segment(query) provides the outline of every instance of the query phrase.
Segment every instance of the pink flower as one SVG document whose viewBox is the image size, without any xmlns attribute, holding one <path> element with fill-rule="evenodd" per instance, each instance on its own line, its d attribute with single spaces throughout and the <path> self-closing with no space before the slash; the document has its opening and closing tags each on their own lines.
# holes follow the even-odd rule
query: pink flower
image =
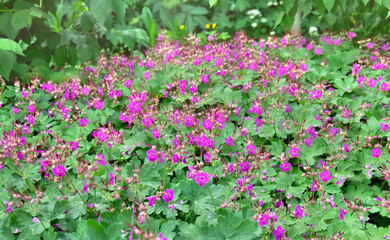
<svg viewBox="0 0 390 240">
<path fill-rule="evenodd" d="M 273 234 L 276 238 L 276 240 L 282 239 L 284 236 L 284 232 L 285 230 L 279 225 L 276 230 L 273 231 Z"/>
<path fill-rule="evenodd" d="M 293 211 L 293 213 L 295 217 L 296 220 L 298 218 L 299 219 L 303 218 L 304 214 L 303 216 L 303 210 L 300 205 L 297 205 L 295 209 L 295 211 Z"/>
<path fill-rule="evenodd" d="M 159 139 L 160 135 L 159 131 L 157 129 L 153 129 L 152 132 L 153 136 L 156 140 Z"/>
<path fill-rule="evenodd" d="M 368 42 L 366 45 L 367 48 L 369 49 L 373 48 L 373 42 Z"/>
<path fill-rule="evenodd" d="M 209 182 L 209 178 L 212 176 L 205 172 L 197 172 L 195 182 L 199 184 L 199 186 L 203 186 L 207 183 Z"/>
<path fill-rule="evenodd" d="M 350 39 L 352 39 L 357 35 L 353 32 L 349 32 L 348 35 Z"/>
<path fill-rule="evenodd" d="M 322 51 L 322 49 L 318 48 L 317 48 L 313 51 L 318 55 L 320 55 Z"/>
<path fill-rule="evenodd" d="M 214 127 L 213 125 L 215 124 L 210 120 L 208 118 L 207 120 L 203 122 L 203 125 L 204 129 L 208 130 L 212 130 Z"/>
<path fill-rule="evenodd" d="M 374 148 L 376 149 L 372 149 L 372 157 L 379 158 L 382 153 L 381 149 L 379 148 Z"/>
<path fill-rule="evenodd" d="M 96 101 L 94 105 L 94 106 L 97 110 L 101 110 L 100 109 L 104 108 L 103 101 Z"/>
<path fill-rule="evenodd" d="M 195 118 L 192 116 L 186 116 L 186 118 L 184 122 L 183 123 L 185 124 L 187 128 L 193 125 L 195 121 Z"/>
<path fill-rule="evenodd" d="M 251 167 L 249 163 L 246 161 L 240 164 L 240 171 L 243 172 L 249 171 Z"/>
<path fill-rule="evenodd" d="M 163 198 L 166 203 L 167 201 L 167 203 L 173 200 L 174 194 L 173 190 L 169 189 L 166 189 L 166 193 L 161 197 Z"/>
<path fill-rule="evenodd" d="M 389 85 L 387 83 L 383 82 L 382 82 L 380 86 L 381 91 L 388 91 L 388 89 Z"/>
<path fill-rule="evenodd" d="M 293 146 L 291 150 L 289 150 L 289 154 L 290 153 L 292 158 L 297 157 L 299 157 L 299 150 L 301 149 L 294 147 Z"/>
<path fill-rule="evenodd" d="M 53 174 L 56 176 L 60 176 L 60 177 L 65 175 L 66 169 L 60 164 L 58 165 L 51 170 L 53 170 Z"/>
<path fill-rule="evenodd" d="M 146 118 L 145 117 L 142 121 L 145 127 L 148 128 L 154 123 L 154 120 L 150 117 Z"/>
<path fill-rule="evenodd" d="M 146 72 L 143 74 L 146 81 L 147 80 L 150 78 L 150 73 L 148 72 Z"/>
<path fill-rule="evenodd" d="M 344 149 L 346 152 L 350 152 L 350 149 L 348 144 L 344 144 Z"/>
<path fill-rule="evenodd" d="M 387 123 L 380 123 L 381 129 L 382 131 L 386 132 L 389 127 L 389 124 Z"/>
<path fill-rule="evenodd" d="M 18 108 L 14 107 L 12 107 L 12 110 L 15 115 L 18 114 L 19 110 Z"/>
<path fill-rule="evenodd" d="M 80 125 L 80 127 L 86 127 L 86 126 L 89 122 L 87 118 L 82 118 L 84 119 L 79 119 Z"/>
<path fill-rule="evenodd" d="M 339 211 L 340 209 L 340 215 L 339 219 L 345 220 L 344 219 L 345 214 L 346 216 L 347 211 L 342 209 L 342 207 L 340 207 Z"/>
<path fill-rule="evenodd" d="M 248 150 L 248 155 L 255 155 L 256 153 L 256 151 L 257 147 L 253 145 L 248 145 L 246 148 L 247 152 Z"/>
<path fill-rule="evenodd" d="M 156 240 L 167 240 L 167 238 L 164 238 L 162 233 L 160 231 L 158 238 L 157 236 Z"/>
<path fill-rule="evenodd" d="M 106 161 L 105 156 L 101 154 L 97 154 L 95 157 L 96 163 L 99 164 L 104 167 L 106 163 Z"/>
<path fill-rule="evenodd" d="M 313 138 L 308 137 L 310 138 L 305 139 L 304 142 L 307 146 L 309 149 L 311 147 L 312 139 Z"/>
<path fill-rule="evenodd" d="M 269 221 L 270 217 L 268 214 L 263 215 L 265 214 L 261 214 L 258 220 L 259 224 L 259 228 L 260 227 L 264 226 L 268 224 L 268 219 Z"/>
<path fill-rule="evenodd" d="M 151 149 L 147 151 L 147 159 L 151 162 L 155 162 L 157 159 L 158 158 L 157 151 L 153 149 Z"/>
<path fill-rule="evenodd" d="M 280 165 L 280 166 L 283 172 L 287 172 L 290 171 L 291 164 L 287 162 L 285 162 Z"/>
<path fill-rule="evenodd" d="M 230 135 L 227 139 L 226 137 L 225 140 L 226 145 L 231 146 L 235 145 L 234 144 L 234 140 Z"/>
<path fill-rule="evenodd" d="M 329 171 L 327 170 L 319 173 L 319 178 L 322 180 L 320 181 L 326 182 L 330 180 L 331 179 L 331 175 Z"/>
<path fill-rule="evenodd" d="M 149 200 L 148 206 L 151 207 L 153 207 L 155 203 L 156 197 L 154 196 L 150 196 L 152 197 L 146 197 L 147 200 Z"/>
</svg>

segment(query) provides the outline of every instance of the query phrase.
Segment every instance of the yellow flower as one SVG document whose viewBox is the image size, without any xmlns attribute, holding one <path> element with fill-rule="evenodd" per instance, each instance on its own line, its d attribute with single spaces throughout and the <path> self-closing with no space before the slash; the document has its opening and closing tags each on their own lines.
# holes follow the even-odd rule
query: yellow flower
<svg viewBox="0 0 390 240">
<path fill-rule="evenodd" d="M 185 26 L 186 25 L 181 25 L 180 28 L 180 30 L 183 30 Z"/>
<path fill-rule="evenodd" d="M 215 29 L 217 25 L 216 23 L 213 23 L 212 26 L 213 29 Z"/>
<path fill-rule="evenodd" d="M 209 29 L 210 28 L 210 24 L 206 24 L 206 28 Z"/>
</svg>

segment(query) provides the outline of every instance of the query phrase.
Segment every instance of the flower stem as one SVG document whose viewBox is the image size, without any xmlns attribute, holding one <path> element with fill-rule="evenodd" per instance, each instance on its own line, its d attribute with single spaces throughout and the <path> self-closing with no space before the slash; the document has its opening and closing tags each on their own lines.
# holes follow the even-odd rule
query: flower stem
<svg viewBox="0 0 390 240">
<path fill-rule="evenodd" d="M 208 185 L 206 183 L 206 186 L 210 194 L 211 198 L 213 202 L 214 208 L 215 206 L 215 210 L 217 213 L 217 208 L 213 197 Z"/>
</svg>

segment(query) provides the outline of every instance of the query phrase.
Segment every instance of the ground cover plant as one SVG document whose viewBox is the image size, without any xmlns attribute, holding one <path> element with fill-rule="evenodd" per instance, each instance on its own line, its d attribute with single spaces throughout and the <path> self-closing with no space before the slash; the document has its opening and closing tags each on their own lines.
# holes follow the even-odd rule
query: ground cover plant
<svg viewBox="0 0 390 240">
<path fill-rule="evenodd" d="M 181 42 L 172 40 L 163 31 L 157 38 L 156 47 L 148 50 L 144 57 L 130 56 L 100 56 L 96 64 L 84 67 L 81 76 L 56 83 L 35 77 L 27 87 L 15 80 L 13 85 L 2 84 L 0 118 L 2 134 L 0 160 L 0 198 L 2 205 L 0 216 L 0 237 L 6 239 L 259 239 L 389 239 L 390 204 L 388 200 L 390 169 L 389 119 L 388 114 L 389 94 L 388 47 L 386 43 L 360 39 L 353 31 L 337 35 L 323 35 L 318 42 L 295 35 L 252 39 L 239 32 L 229 41 L 217 41 L 217 33 L 201 40 L 192 34 Z"/>
</svg>

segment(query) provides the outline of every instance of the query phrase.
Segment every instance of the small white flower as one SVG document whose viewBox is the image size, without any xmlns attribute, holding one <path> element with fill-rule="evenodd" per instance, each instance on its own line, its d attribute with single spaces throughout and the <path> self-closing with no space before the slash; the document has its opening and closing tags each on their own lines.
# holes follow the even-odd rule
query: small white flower
<svg viewBox="0 0 390 240">
<path fill-rule="evenodd" d="M 268 7 L 274 4 L 272 2 L 268 2 L 267 5 Z"/>
<path fill-rule="evenodd" d="M 275 31 L 271 31 L 270 34 L 271 35 L 275 35 Z"/>
<path fill-rule="evenodd" d="M 254 28 L 257 27 L 257 22 L 252 22 L 251 26 Z"/>
<path fill-rule="evenodd" d="M 262 17 L 260 21 L 262 22 L 260 23 L 266 23 L 267 22 L 267 18 L 263 17 L 263 19 Z"/>
</svg>

